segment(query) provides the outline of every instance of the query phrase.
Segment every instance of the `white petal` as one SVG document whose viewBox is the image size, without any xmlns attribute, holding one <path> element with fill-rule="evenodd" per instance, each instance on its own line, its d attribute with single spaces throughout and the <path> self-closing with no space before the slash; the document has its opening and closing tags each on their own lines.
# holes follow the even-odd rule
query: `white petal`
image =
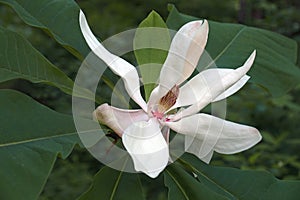
<svg viewBox="0 0 300 200">
<path fill-rule="evenodd" d="M 214 96 L 210 93 L 214 90 L 209 89 L 217 86 L 214 85 L 222 85 L 222 80 L 225 76 L 234 71 L 233 69 L 209 69 L 200 73 L 194 77 L 188 82 L 183 86 L 180 89 L 179 95 L 177 99 L 176 104 L 171 109 L 175 108 L 194 104 L 202 100 L 207 95 Z M 218 101 L 224 99 L 233 94 L 243 87 L 250 77 L 247 75 L 245 75 L 233 85 L 226 90 L 214 99 L 213 102 Z"/>
<path fill-rule="evenodd" d="M 151 94 L 147 103 L 147 106 L 148 112 L 154 108 L 158 102 L 161 97 L 159 97 L 159 93 L 158 92 L 159 86 L 155 87 L 152 91 Z"/>
<path fill-rule="evenodd" d="M 161 130 L 163 136 L 167 144 L 169 145 L 169 138 L 170 132 L 170 128 L 166 126 L 164 126 Z M 171 157 L 170 155 L 169 157 L 169 163 L 173 163 L 174 162 Z"/>
<path fill-rule="evenodd" d="M 262 138 L 258 130 L 252 127 L 231 122 L 210 115 L 204 114 L 197 114 L 182 119 L 176 122 L 168 122 L 165 124 L 175 131 L 179 133 L 187 135 L 189 137 L 185 144 L 185 149 L 193 149 L 190 151 L 200 158 L 207 156 L 212 150 L 216 151 L 220 153 L 229 154 L 237 153 L 248 149 L 258 143 Z M 191 136 L 195 141 L 191 140 Z"/>
<path fill-rule="evenodd" d="M 170 128 L 166 126 L 162 127 L 161 131 L 164 138 L 167 144 L 169 144 L 169 138 L 170 132 Z"/>
<path fill-rule="evenodd" d="M 171 128 L 173 130 L 179 133 L 187 135 L 192 138 L 186 138 L 185 141 L 185 150 L 192 149 L 191 151 L 200 158 L 202 158 L 206 156 L 209 152 L 213 150 L 213 148 L 217 141 L 222 129 L 222 124 L 217 124 L 211 128 L 214 128 L 212 129 L 211 130 L 210 124 L 212 120 L 207 120 L 206 118 L 202 117 L 204 114 L 197 114 L 199 115 L 194 115 L 187 117 L 175 122 L 166 122 L 165 124 Z M 193 140 L 200 140 L 194 142 Z M 195 145 L 192 144 L 195 143 Z"/>
<path fill-rule="evenodd" d="M 162 170 L 168 165 L 169 151 L 168 146 L 161 132 L 159 122 L 153 118 L 148 121 L 149 122 L 143 121 L 135 123 L 126 129 L 122 137 L 122 141 L 129 154 L 130 154 L 133 160 L 136 171 L 141 171 L 153 178 L 157 177 Z"/>
<path fill-rule="evenodd" d="M 183 117 L 188 116 L 194 114 L 198 112 L 207 105 L 212 102 L 216 99 L 221 98 L 235 91 L 247 79 L 246 74 L 251 67 L 255 59 L 256 51 L 253 52 L 244 64 L 244 65 L 234 70 L 224 76 L 219 76 L 225 73 L 218 69 L 209 69 L 204 71 L 195 77 L 190 81 L 182 87 L 188 87 L 181 90 L 180 89 L 177 106 L 186 104 L 196 100 L 198 101 L 194 104 L 181 112 L 179 112 L 174 116 L 173 120 L 177 120 Z M 204 87 L 200 89 L 197 86 L 199 85 Z M 229 88 L 229 92 L 225 91 Z"/>
<path fill-rule="evenodd" d="M 174 37 L 172 41 L 168 55 L 164 64 L 161 71 L 159 81 L 159 93 L 158 98 L 164 96 L 175 84 L 178 85 L 187 79 L 192 73 L 196 67 L 199 59 L 202 54 L 207 42 L 209 28 L 207 20 L 199 20 L 190 22 L 181 27 Z"/>
<path fill-rule="evenodd" d="M 195 155 L 201 160 L 206 163 L 209 164 L 210 161 L 213 155 L 214 150 L 210 150 L 206 155 L 203 155 L 203 154 L 200 147 L 203 145 L 203 140 L 195 139 L 195 137 L 193 136 L 185 135 L 185 151 L 191 153 Z"/>
<path fill-rule="evenodd" d="M 250 148 L 259 142 L 262 138 L 261 134 L 259 132 L 256 128 L 232 122 L 226 121 L 225 120 L 224 128 L 223 128 L 221 136 L 218 141 L 214 148 L 215 151 L 219 153 L 228 154 L 232 154 L 241 152 Z"/>
<path fill-rule="evenodd" d="M 250 78 L 250 76 L 246 75 L 244 75 L 240 80 L 230 87 L 224 92 L 218 96 L 212 101 L 215 102 L 216 102 L 224 99 L 232 95 L 241 89 L 246 83 Z M 227 69 L 230 70 L 232 69 Z"/>
<path fill-rule="evenodd" d="M 204 162 L 208 164 L 209 164 L 209 163 L 213 156 L 213 152 L 215 152 L 213 150 L 211 151 L 205 156 L 201 158 L 200 159 Z"/>
<path fill-rule="evenodd" d="M 148 115 L 141 109 L 137 110 L 131 110 L 121 109 L 111 106 L 107 104 L 103 104 L 99 106 L 96 109 L 93 114 L 94 120 L 97 120 L 106 125 L 116 132 L 119 136 L 122 136 L 123 132 L 131 125 L 136 122 L 141 121 L 145 121 L 149 119 Z"/>
<path fill-rule="evenodd" d="M 126 90 L 131 98 L 146 111 L 147 107 L 145 102 L 141 96 L 139 86 L 140 88 L 139 77 L 136 68 L 129 63 L 123 59 L 111 53 L 107 50 L 102 45 L 93 34 L 89 27 L 84 14 L 80 9 L 80 14 L 79 18 L 80 26 L 82 33 L 88 45 L 95 54 L 108 65 L 109 68 L 116 74 L 121 77 L 124 82 Z"/>
</svg>

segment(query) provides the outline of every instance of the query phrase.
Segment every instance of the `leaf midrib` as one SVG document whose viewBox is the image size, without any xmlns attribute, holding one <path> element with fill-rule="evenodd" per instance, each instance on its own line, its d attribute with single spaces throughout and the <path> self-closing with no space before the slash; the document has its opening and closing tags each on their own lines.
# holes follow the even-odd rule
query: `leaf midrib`
<svg viewBox="0 0 300 200">
<path fill-rule="evenodd" d="M 55 138 L 67 136 L 75 135 L 79 134 L 77 132 L 73 132 L 71 133 L 67 133 L 58 135 L 42 137 L 36 138 L 32 138 L 20 141 L 12 142 L 1 144 L 0 143 L 0 148 L 3 147 L 5 147 L 10 146 L 23 144 L 28 143 L 35 142 L 39 141 L 52 139 Z"/>
<path fill-rule="evenodd" d="M 125 161 L 123 166 L 115 183 L 110 197 L 110 200 L 113 200 L 114 197 L 118 186 L 121 179 L 121 175 L 122 176 L 124 171 L 123 171 L 127 163 L 128 159 L 128 157 Z"/>
<path fill-rule="evenodd" d="M 0 66 L 0 69 L 2 69 L 15 74 L 18 75 L 20 75 L 24 77 L 28 77 L 34 79 L 32 80 L 43 82 L 47 82 L 51 81 L 53 83 L 57 83 L 57 84 L 59 83 L 55 80 L 46 80 L 43 78 L 39 76 L 31 74 L 27 74 L 23 73 L 20 71 L 11 69 L 11 68 Z M 61 87 L 65 88 L 70 89 L 72 90 L 73 88 L 67 85 Z M 70 78 L 69 81 L 71 80 Z M 59 84 L 61 84 L 60 82 Z"/>
<path fill-rule="evenodd" d="M 200 174 L 209 181 L 213 183 L 224 192 L 237 199 L 240 199 L 234 195 L 236 194 L 233 194 L 225 188 L 224 188 L 212 179 L 210 178 L 206 175 L 200 171 L 195 167 L 193 167 L 195 166 L 191 164 L 186 162 L 186 161 L 180 158 L 179 159 L 180 161 L 184 163 L 189 165 L 194 171 Z"/>
<path fill-rule="evenodd" d="M 123 171 L 120 171 L 119 175 L 114 185 L 110 198 L 110 200 L 113 200 L 114 197 L 118 186 L 122 175 L 123 175 Z"/>
<path fill-rule="evenodd" d="M 11 146 L 14 145 L 18 145 L 28 143 L 51 139 L 56 138 L 68 136 L 76 135 L 80 134 L 77 132 L 71 132 L 67 133 L 56 135 L 42 137 L 36 138 L 32 138 L 20 141 L 12 142 L 1 144 L 0 143 L 0 148 L 3 147 Z M 86 132 L 95 131 L 99 129 L 93 129 L 95 130 L 91 130 L 85 131 Z M 80 133 L 84 133 L 85 132 L 80 132 Z"/>
<path fill-rule="evenodd" d="M 239 31 L 231 40 L 219 54 L 203 69 L 206 69 L 210 67 L 213 63 L 217 63 L 216 62 L 232 44 L 241 34 L 247 27 L 242 27 Z"/>
<path fill-rule="evenodd" d="M 213 183 L 224 192 L 230 195 L 238 200 L 242 199 L 241 197 L 237 197 L 236 194 L 233 193 L 229 191 L 225 188 L 220 185 L 212 179 L 207 176 L 207 175 L 200 171 L 191 164 L 188 165 L 191 166 L 193 170 L 200 174 L 209 181 Z M 266 190 L 267 192 L 271 186 L 276 183 L 277 183 L 277 180 L 276 180 L 270 184 Z M 182 161 L 186 163 L 184 160 L 180 159 Z"/>
<path fill-rule="evenodd" d="M 172 176 L 172 172 L 171 174 L 167 168 L 166 171 L 171 178 L 172 178 L 175 183 L 179 188 L 182 193 L 185 197 L 185 198 L 189 200 L 189 198 L 182 187 L 181 186 L 179 182 L 178 182 L 174 176 Z"/>
</svg>

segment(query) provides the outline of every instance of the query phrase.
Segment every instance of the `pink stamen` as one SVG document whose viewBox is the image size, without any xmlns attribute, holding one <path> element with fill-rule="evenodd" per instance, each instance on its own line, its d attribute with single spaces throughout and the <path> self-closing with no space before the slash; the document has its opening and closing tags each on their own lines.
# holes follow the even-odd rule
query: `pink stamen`
<svg viewBox="0 0 300 200">
<path fill-rule="evenodd" d="M 164 114 L 157 111 L 151 111 L 152 115 L 158 119 L 161 119 L 159 120 L 163 119 L 164 115 Z"/>
</svg>

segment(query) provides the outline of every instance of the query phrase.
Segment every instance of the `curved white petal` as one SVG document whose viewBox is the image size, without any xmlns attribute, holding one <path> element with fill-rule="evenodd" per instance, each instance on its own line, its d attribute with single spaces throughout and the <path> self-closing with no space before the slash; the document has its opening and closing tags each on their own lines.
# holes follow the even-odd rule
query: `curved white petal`
<svg viewBox="0 0 300 200">
<path fill-rule="evenodd" d="M 193 80 L 189 81 L 186 85 L 187 89 L 185 89 L 179 92 L 179 97 L 181 93 L 181 97 L 177 98 L 178 105 L 182 105 L 187 102 L 196 98 L 197 102 L 191 106 L 181 112 L 179 112 L 175 115 L 173 119 L 174 121 L 182 118 L 183 117 L 188 116 L 194 114 L 198 112 L 207 105 L 212 102 L 216 99 L 221 98 L 226 94 L 226 90 L 229 89 L 228 95 L 236 89 L 240 85 L 239 81 L 243 82 L 247 79 L 246 74 L 250 69 L 255 59 L 256 51 L 252 53 L 244 64 L 244 65 L 232 71 L 224 76 L 218 76 L 224 72 L 218 74 L 210 73 L 215 71 L 215 69 L 210 69 L 203 71 L 201 75 Z M 197 84 L 204 85 L 203 91 L 197 88 Z M 191 88 L 193 92 L 191 93 L 188 88 Z M 199 94 L 197 94 L 197 91 L 200 91 Z M 237 83 L 237 86 L 233 85 Z M 187 100 L 184 99 L 187 98 Z"/>
<path fill-rule="evenodd" d="M 194 77 L 179 89 L 180 92 L 175 105 L 171 108 L 173 109 L 179 107 L 190 105 L 194 104 L 202 100 L 207 95 L 214 96 L 210 93 L 212 92 L 211 88 L 216 87 L 215 85 L 222 85 L 222 80 L 225 76 L 234 71 L 233 69 L 209 69 L 200 73 Z M 226 90 L 214 99 L 213 102 L 222 100 L 233 94 L 243 87 L 251 76 L 245 75 L 233 85 Z"/>
<path fill-rule="evenodd" d="M 153 178 L 157 177 L 162 170 L 167 166 L 169 157 L 169 151 L 168 146 L 161 132 L 159 122 L 153 118 L 148 121 L 149 122 L 143 121 L 135 123 L 126 129 L 122 137 L 122 141 L 125 147 L 133 160 L 136 171 L 141 171 Z"/>
<path fill-rule="evenodd" d="M 212 150 L 216 151 L 220 153 L 229 154 L 237 153 L 248 149 L 258 143 L 262 138 L 258 130 L 252 127 L 231 122 L 210 115 L 204 114 L 197 114 L 182 119 L 178 121 L 174 122 L 166 122 L 166 125 L 175 131 L 179 133 L 187 135 L 187 139 L 185 142 L 185 147 L 189 152 L 193 153 L 200 158 L 207 157 Z"/>
<path fill-rule="evenodd" d="M 224 99 L 232 95 L 241 89 L 247 82 L 250 78 L 250 76 L 246 75 L 245 74 L 242 78 L 233 85 L 226 90 L 214 99 L 213 102 L 216 102 Z M 230 70 L 232 69 L 227 69 Z"/>
<path fill-rule="evenodd" d="M 103 104 L 99 106 L 98 106 L 96 110 L 93 112 L 93 116 L 94 120 L 97 120 L 111 128 L 113 130 L 121 137 L 123 133 L 128 127 L 134 123 L 141 121 L 145 121 L 149 119 L 148 115 L 141 109 L 137 110 L 131 110 L 121 109 L 111 106 L 107 104 Z"/>
<path fill-rule="evenodd" d="M 145 102 L 141 96 L 139 86 L 140 88 L 139 77 L 136 68 L 129 63 L 123 59 L 111 53 L 107 50 L 102 45 L 93 34 L 89 27 L 86 19 L 84 14 L 80 9 L 79 21 L 80 27 L 83 35 L 88 45 L 95 54 L 108 65 L 111 70 L 116 74 L 121 77 L 124 82 L 126 90 L 131 98 L 146 111 L 147 107 Z"/>
<path fill-rule="evenodd" d="M 215 151 L 219 153 L 227 154 L 231 154 L 238 153 L 242 151 L 246 150 L 257 144 L 262 138 L 261 134 L 259 132 L 256 128 L 249 126 L 236 123 L 228 121 L 225 121 L 224 128 L 223 128 L 221 136 L 218 141 L 214 148 Z"/>
<path fill-rule="evenodd" d="M 164 64 L 161 71 L 159 81 L 159 92 L 158 98 L 164 96 L 175 84 L 178 85 L 187 79 L 192 73 L 196 67 L 199 59 L 203 52 L 207 41 L 209 28 L 207 20 L 199 20 L 190 22 L 181 27 L 174 37 L 171 44 L 168 55 Z"/>
</svg>

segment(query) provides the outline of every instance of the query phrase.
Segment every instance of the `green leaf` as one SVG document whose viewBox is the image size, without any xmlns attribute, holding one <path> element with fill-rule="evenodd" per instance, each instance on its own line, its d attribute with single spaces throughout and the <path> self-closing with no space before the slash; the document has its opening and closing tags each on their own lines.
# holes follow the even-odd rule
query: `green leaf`
<svg viewBox="0 0 300 200">
<path fill-rule="evenodd" d="M 299 199 L 300 191 L 300 181 L 278 181 L 277 179 L 277 182 L 273 183 L 268 189 L 265 194 L 262 195 L 261 199 L 272 200 L 276 200 L 276 199 L 280 200 L 285 199 L 291 200 L 295 200 Z"/>
<path fill-rule="evenodd" d="M 228 199 L 216 193 L 208 188 L 203 184 L 198 181 L 193 176 L 189 174 L 177 164 L 173 163 L 173 164 L 169 165 L 165 171 L 164 174 L 165 180 L 165 184 L 169 189 L 168 195 L 168 199 L 173 200 L 192 200 L 196 199 L 215 200 L 221 199 L 220 200 Z"/>
<path fill-rule="evenodd" d="M 90 51 L 81 32 L 79 24 L 79 7 L 75 1 L 65 0 L 40 0 L 33 3 L 28 3 L 28 1 L 18 0 L 0 0 L 0 2 L 8 5 L 14 9 L 23 21 L 29 25 L 35 27 L 42 29 L 52 36 L 53 36 L 55 40 L 63 46 L 77 57 L 83 59 Z M 58 67 L 54 70 L 44 69 L 49 67 L 53 68 L 54 66 L 48 61 L 42 61 L 42 63 L 36 63 L 36 61 L 44 60 L 46 58 L 38 58 L 42 55 L 35 50 L 30 50 L 31 55 L 25 51 L 27 47 L 34 48 L 27 42 L 21 41 L 18 47 L 22 47 L 20 51 L 9 44 L 9 49 L 3 48 L 0 51 L 1 52 L 0 56 L 5 56 L 7 53 L 1 53 L 11 50 L 13 55 L 20 59 L 19 61 L 15 60 L 12 63 L 16 62 L 21 64 L 25 64 L 29 66 L 16 72 L 17 71 L 4 72 L 0 71 L 0 82 L 2 77 L 3 79 L 24 78 L 33 82 L 44 82 L 58 87 L 68 94 L 72 94 L 73 83 L 72 80 L 61 80 L 67 78 L 62 76 L 62 72 L 58 72 Z M 75 96 L 82 97 L 94 101 L 94 94 L 84 88 L 77 86 Z M 33 67 L 34 73 L 38 73 L 40 77 L 31 77 L 30 71 Z M 101 98 L 96 96 L 96 101 L 100 104 L 105 101 Z M 8 46 L 4 40 L 0 45 Z M 11 66 L 0 66 L 2 68 L 11 68 Z M 15 33 L 14 33 L 17 37 L 21 37 Z M 16 44 L 12 41 L 11 41 L 12 45 Z M 19 58 L 19 54 L 24 57 Z M 27 58 L 23 56 L 27 54 Z M 32 59 L 28 57 L 33 56 Z M 15 68 L 19 66 L 12 66 Z M 54 81 L 57 79 L 58 82 Z M 11 78 L 6 78 L 11 76 Z"/>
<path fill-rule="evenodd" d="M 51 63 L 39 52 L 24 38 L 18 34 L 9 30 L 0 27 L 0 82 L 20 78 L 28 80 L 34 83 L 45 83 L 56 87 L 60 89 L 67 94 L 72 95 L 73 88 L 74 82 L 67 76 L 59 69 Z M 93 100 L 93 94 L 86 89 L 77 86 L 75 96 L 87 98 Z"/>
<path fill-rule="evenodd" d="M 296 85 L 300 83 L 300 69 L 295 65 L 297 58 L 297 45 L 295 41 L 278 34 L 268 31 L 256 28 L 248 27 L 243 25 L 224 23 L 209 21 L 209 37 L 206 49 L 215 63 L 218 67 L 235 68 L 241 65 L 255 48 L 257 51 L 257 55 L 254 65 L 248 74 L 251 76 L 250 82 L 251 81 L 261 86 L 274 96 L 281 96 Z M 186 23 L 197 18 L 179 13 L 173 5 L 169 5 L 170 12 L 167 21 L 168 28 L 177 29 Z"/>
<path fill-rule="evenodd" d="M 69 155 L 76 143 L 80 143 L 74 126 L 72 117 L 58 113 L 38 103 L 31 98 L 19 92 L 12 90 L 0 90 L 0 108 L 1 112 L 0 119 L 0 157 L 1 163 L 0 178 L 0 199 L 19 200 L 29 200 L 36 199 L 41 191 L 52 168 L 58 154 L 65 158 Z"/>
<path fill-rule="evenodd" d="M 36 27 L 42 29 L 54 37 L 55 40 L 62 45 L 77 57 L 85 57 L 90 51 L 81 33 L 78 20 L 79 12 L 80 8 L 78 6 L 75 1 L 65 0 L 42 0 L 34 1 L 34 3 L 29 3 L 28 1 L 20 0 L 0 0 L 1 2 L 8 5 L 13 8 L 24 22 L 31 26 Z"/>
<path fill-rule="evenodd" d="M 146 19 L 141 22 L 135 34 L 134 41 L 134 51 L 139 67 L 144 87 L 146 99 L 147 101 L 151 92 L 154 88 L 159 77 L 160 71 L 163 64 L 167 56 L 169 47 L 171 41 L 169 31 L 164 21 L 156 11 L 152 11 L 147 17 Z"/>
<path fill-rule="evenodd" d="M 276 179 L 273 175 L 269 173 L 264 171 L 244 170 L 234 169 L 235 168 L 218 167 L 210 165 L 205 164 L 197 158 L 191 155 L 186 154 L 181 158 L 181 162 L 184 162 L 198 177 L 199 181 L 212 190 L 218 193 L 231 199 L 248 200 L 258 199 L 265 200 L 273 200 L 290 199 L 288 200 L 298 199 L 300 194 L 300 181 L 290 181 L 280 180 Z"/>
<path fill-rule="evenodd" d="M 93 183 L 89 190 L 78 199 L 81 200 L 90 200 L 103 199 L 116 200 L 120 199 L 141 200 L 146 199 L 143 192 L 141 182 L 138 174 L 132 174 L 114 170 L 108 167 L 104 167 L 95 175 Z"/>
</svg>

